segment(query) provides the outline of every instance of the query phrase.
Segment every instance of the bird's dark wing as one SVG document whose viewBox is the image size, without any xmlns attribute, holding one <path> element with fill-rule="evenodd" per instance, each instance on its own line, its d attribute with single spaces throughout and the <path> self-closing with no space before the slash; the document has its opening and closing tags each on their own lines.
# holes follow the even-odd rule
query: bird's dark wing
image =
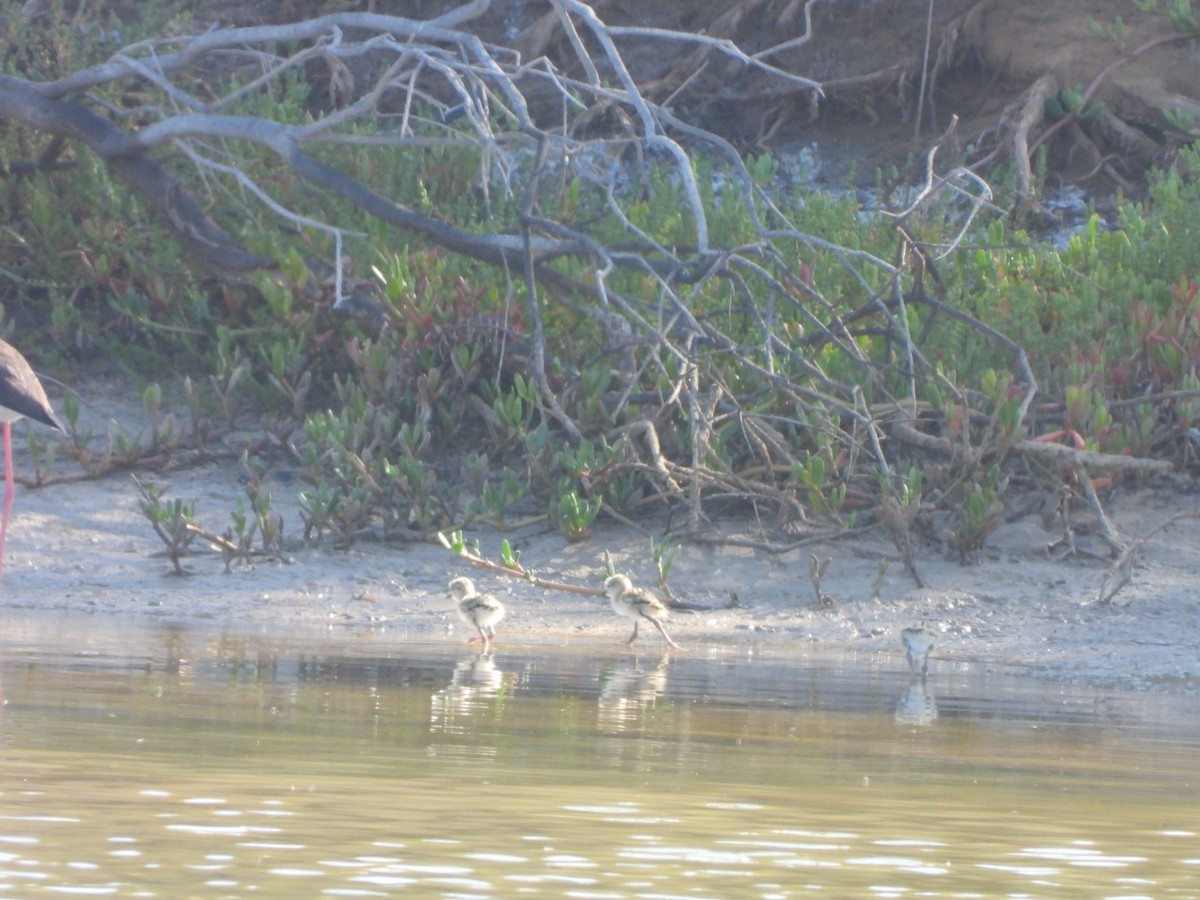
<svg viewBox="0 0 1200 900">
<path fill-rule="evenodd" d="M 43 387 L 27 361 L 17 350 L 4 342 L 0 342 L 0 406 L 20 415 L 49 426 L 63 430 L 47 398 Z"/>
</svg>

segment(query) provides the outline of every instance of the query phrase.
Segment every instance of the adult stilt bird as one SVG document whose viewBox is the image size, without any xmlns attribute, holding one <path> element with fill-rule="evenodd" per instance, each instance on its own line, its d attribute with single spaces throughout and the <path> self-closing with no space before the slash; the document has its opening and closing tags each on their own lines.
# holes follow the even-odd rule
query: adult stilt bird
<svg viewBox="0 0 1200 900">
<path fill-rule="evenodd" d="M 0 572 L 2 572 L 4 547 L 14 495 L 14 486 L 11 441 L 11 422 L 24 417 L 61 430 L 62 427 L 49 403 L 44 389 L 30 365 L 20 352 L 6 342 L 0 339 L 0 420 L 3 424 L 3 433 L 5 468 L 5 492 L 2 517 L 0 524 Z"/>
</svg>

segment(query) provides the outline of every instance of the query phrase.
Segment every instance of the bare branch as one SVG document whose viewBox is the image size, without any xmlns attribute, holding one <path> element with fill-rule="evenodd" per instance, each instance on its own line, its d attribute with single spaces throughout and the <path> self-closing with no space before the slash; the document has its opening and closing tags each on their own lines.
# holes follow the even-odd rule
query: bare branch
<svg viewBox="0 0 1200 900">
<path fill-rule="evenodd" d="M 85 145 L 145 199 L 189 251 L 226 278 L 273 264 L 246 251 L 213 221 L 160 159 L 191 166 L 239 201 L 296 226 L 334 236 L 335 299 L 342 301 L 342 250 L 354 257 L 361 233 L 283 202 L 254 167 L 267 148 L 277 169 L 312 192 L 335 196 L 406 237 L 497 267 L 514 297 L 523 282 L 527 325 L 520 359 L 536 390 L 541 419 L 570 444 L 590 437 L 583 415 L 565 399 L 580 377 L 571 362 L 554 363 L 572 336 L 546 334 L 554 302 L 568 306 L 576 321 L 601 329 L 614 359 L 583 362 L 611 379 L 599 418 L 628 458 L 628 469 L 652 483 L 655 501 L 685 508 L 690 531 L 703 529 L 712 500 L 774 508 L 782 522 L 796 516 L 812 491 L 853 488 L 872 509 L 871 490 L 897 472 L 896 447 L 884 435 L 939 453 L 944 446 L 894 416 L 895 409 L 915 409 L 922 386 L 946 387 L 908 323 L 914 305 L 966 327 L 1009 354 L 1021 394 L 1016 427 L 1020 428 L 1038 385 L 1022 349 L 943 299 L 925 297 L 919 281 L 936 260 L 915 238 L 910 220 L 937 203 L 969 206 L 952 250 L 990 200 L 988 185 L 967 169 L 937 170 L 937 144 L 927 151 L 924 182 L 906 208 L 893 213 L 896 253 L 845 246 L 801 228 L 799 206 L 756 179 L 733 145 L 652 96 L 670 95 L 696 73 L 677 73 L 653 91 L 641 84 L 621 51 L 624 42 L 654 42 L 670 54 L 691 46 L 697 70 L 719 56 L 780 85 L 781 92 L 823 97 L 821 83 L 768 61 L 814 38 L 811 0 L 803 1 L 804 33 L 750 54 L 725 37 L 608 24 L 582 0 L 555 0 L 548 22 L 564 34 L 566 60 L 528 59 L 482 40 L 463 27 L 488 9 L 488 0 L 474 0 L 430 22 L 370 13 L 339 13 L 290 24 L 227 29 L 127 46 L 102 63 L 45 84 L 0 76 L 0 116 Z M 483 214 L 491 213 L 493 193 L 518 200 L 492 221 L 455 221 L 453 212 L 407 204 L 387 183 L 356 176 L 335 145 L 410 149 L 464 147 Z M 328 107 L 263 113 L 261 101 L 304 66 L 321 60 L 333 71 Z M 121 115 L 113 92 L 134 81 L 155 95 L 138 109 L 137 126 Z M 668 228 L 645 224 L 647 200 L 655 190 L 679 198 Z M 1052 453 L 1027 448 L 1015 432 L 993 447 L 972 447 L 976 463 L 989 452 Z M 584 211 L 574 218 L 555 216 L 568 185 L 585 195 Z M 836 287 L 815 283 L 804 259 L 824 259 L 839 276 Z M 735 238 L 717 211 L 726 203 L 745 213 Z M 815 458 L 827 476 L 816 486 L 800 480 Z M 837 503 L 823 511 L 841 526 Z M 350 86 L 351 62 L 364 83 Z M 889 353 L 867 346 L 876 334 Z"/>
</svg>

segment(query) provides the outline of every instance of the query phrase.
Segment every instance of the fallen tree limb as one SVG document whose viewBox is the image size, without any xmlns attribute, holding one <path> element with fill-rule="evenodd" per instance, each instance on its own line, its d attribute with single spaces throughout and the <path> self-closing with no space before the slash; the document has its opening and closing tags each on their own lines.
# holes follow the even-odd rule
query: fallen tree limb
<svg viewBox="0 0 1200 900">
<path fill-rule="evenodd" d="M 1030 439 L 1021 439 L 1007 446 L 1006 450 L 1036 459 L 1047 465 L 1136 474 L 1160 474 L 1170 472 L 1174 468 L 1170 461 L 1126 456 L 1078 449 L 1059 444 L 1041 442 Z M 949 439 L 926 434 L 906 422 L 893 422 L 888 427 L 894 437 L 912 446 L 947 456 L 953 456 L 960 448 Z"/>
<path fill-rule="evenodd" d="M 23 79 L 0 75 L 0 118 L 20 121 L 46 133 L 82 141 L 102 159 L 112 172 L 128 184 L 171 228 L 184 249 L 205 266 L 230 274 L 271 267 L 274 260 L 247 251 L 209 218 L 177 179 L 146 153 L 139 150 L 126 133 L 106 118 L 73 101 L 47 97 L 37 85 Z"/>
<path fill-rule="evenodd" d="M 1014 452 L 1062 467 L 1074 467 L 1111 472 L 1124 472 L 1132 474 L 1161 474 L 1170 472 L 1174 468 L 1171 461 L 1136 457 L 1082 450 L 1059 444 L 1045 443 L 1027 439 L 1015 442 L 1009 449 Z"/>
</svg>

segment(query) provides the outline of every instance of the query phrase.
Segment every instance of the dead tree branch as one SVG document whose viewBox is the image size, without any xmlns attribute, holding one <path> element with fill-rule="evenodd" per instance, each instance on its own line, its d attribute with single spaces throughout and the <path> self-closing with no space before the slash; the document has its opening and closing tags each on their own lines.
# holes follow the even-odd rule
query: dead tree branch
<svg viewBox="0 0 1200 900">
<path fill-rule="evenodd" d="M 488 0 L 474 0 L 430 22 L 372 13 L 341 13 L 284 25 L 212 30 L 125 46 L 102 63 L 45 83 L 8 76 L 0 78 L 0 117 L 85 146 L 145 201 L 190 255 L 223 278 L 241 278 L 274 262 L 247 251 L 211 217 L 205 198 L 172 172 L 192 166 L 223 187 L 207 204 L 235 203 L 269 212 L 295 230 L 315 229 L 335 236 L 335 296 L 341 302 L 343 256 L 376 252 L 354 228 L 286 207 L 274 197 L 255 151 L 270 151 L 272 172 L 323 195 L 334 195 L 411 241 L 495 266 L 514 297 L 522 291 L 531 331 L 525 360 L 542 418 L 572 445 L 586 440 L 589 427 L 620 447 L 626 469 L 651 482 L 651 500 L 684 507 L 690 532 L 705 529 L 714 503 L 750 506 L 760 518 L 787 525 L 813 508 L 840 527 L 844 498 L 859 497 L 858 509 L 877 507 L 872 494 L 897 480 L 894 438 L 940 452 L 942 438 L 926 436 L 888 412 L 929 384 L 945 385 L 908 324 L 911 306 L 973 330 L 1009 355 L 1020 400 L 1015 423 L 995 448 L 973 448 L 976 464 L 990 451 L 1049 454 L 1059 451 L 1019 439 L 1037 384 L 1022 348 L 945 301 L 925 297 L 920 281 L 936 260 L 919 247 L 907 222 L 940 202 L 970 205 L 952 250 L 991 197 L 986 184 L 969 170 L 937 171 L 935 145 L 926 154 L 925 184 L 908 204 L 890 214 L 898 234 L 895 254 L 842 245 L 797 226 L 795 207 L 757 179 L 730 142 L 697 124 L 640 86 L 623 53 L 624 41 L 660 41 L 666 53 L 694 46 L 696 67 L 720 58 L 779 81 L 784 91 L 821 97 L 820 83 L 765 61 L 816 36 L 810 10 L 819 0 L 792 4 L 804 17 L 804 35 L 749 54 L 726 37 L 609 25 L 581 0 L 554 0 L 552 27 L 562 29 L 574 59 L 568 67 L 484 42 L 465 27 L 488 8 Z M 474 183 L 487 213 L 495 196 L 515 215 L 459 223 L 449 211 L 415 209 L 342 162 L 340 148 L 421 152 L 430 148 L 473 148 Z M 547 335 L 550 304 L 561 304 L 608 342 L 610 377 L 598 423 L 585 426 L 568 400 L 580 379 L 569 363 L 556 363 L 554 350 L 571 349 L 571 334 Z M 286 119 L 249 104 L 276 90 L 303 65 L 324 61 L 332 73 L 328 101 Z M 674 198 L 676 226 L 668 238 L 641 223 L 654 192 Z M 557 213 L 565 185 L 576 185 L 592 205 L 576 219 Z M 131 84 L 158 95 L 132 110 L 119 110 L 116 94 Z M 830 259 L 841 280 L 833 290 L 814 281 L 809 261 Z M 715 211 L 735 206 L 748 223 L 734 237 Z M 365 59 L 370 78 L 358 85 L 347 72 Z M 888 360 L 868 345 L 875 340 L 895 351 Z M 1104 461 L 1076 456 L 1070 464 L 1094 468 Z"/>
</svg>

